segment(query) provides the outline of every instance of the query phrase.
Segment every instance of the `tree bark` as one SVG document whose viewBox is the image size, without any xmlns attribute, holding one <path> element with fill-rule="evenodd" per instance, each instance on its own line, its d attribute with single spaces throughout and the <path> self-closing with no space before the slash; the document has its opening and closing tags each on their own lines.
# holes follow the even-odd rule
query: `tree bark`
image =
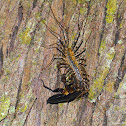
<svg viewBox="0 0 126 126">
<path fill-rule="evenodd" d="M 103 1 L 95 0 L 80 0 L 76 1 L 72 0 L 54 0 L 50 2 L 42 0 L 40 1 L 35 0 L 23 1 L 14 1 L 1 1 L 0 8 L 0 32 L 1 30 L 0 39 L 0 125 L 17 126 L 58 126 L 62 125 L 67 126 L 97 126 L 126 125 L 126 50 L 126 15 L 125 6 L 126 2 L 123 0 L 101 0 Z M 61 71 L 58 71 L 57 66 L 57 60 L 51 61 L 55 55 L 58 58 L 59 52 L 55 49 L 58 37 L 62 37 L 62 28 L 67 30 L 70 43 L 71 45 L 78 32 L 78 23 L 81 27 L 81 33 L 80 37 L 84 42 L 80 49 L 86 48 L 86 52 L 85 56 L 86 60 L 86 64 L 85 69 L 89 75 L 90 87 L 88 98 L 83 97 L 79 100 L 75 100 L 69 103 L 61 103 L 57 105 L 53 105 L 47 104 L 47 99 L 55 94 L 44 88 L 41 80 L 43 80 L 46 86 L 50 87 L 52 89 L 63 87 L 61 80 Z"/>
</svg>

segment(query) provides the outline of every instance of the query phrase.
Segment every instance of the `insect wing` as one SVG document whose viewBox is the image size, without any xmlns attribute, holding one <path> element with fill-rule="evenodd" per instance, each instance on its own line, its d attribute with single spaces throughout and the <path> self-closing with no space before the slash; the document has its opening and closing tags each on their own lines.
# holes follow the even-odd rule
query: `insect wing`
<svg viewBox="0 0 126 126">
<path fill-rule="evenodd" d="M 70 102 L 79 97 L 80 97 L 82 92 L 80 90 L 79 92 L 77 91 L 74 92 L 67 95 L 59 94 L 58 94 L 51 96 L 47 101 L 47 105 L 48 103 L 51 104 L 56 104 L 61 103 Z"/>
</svg>

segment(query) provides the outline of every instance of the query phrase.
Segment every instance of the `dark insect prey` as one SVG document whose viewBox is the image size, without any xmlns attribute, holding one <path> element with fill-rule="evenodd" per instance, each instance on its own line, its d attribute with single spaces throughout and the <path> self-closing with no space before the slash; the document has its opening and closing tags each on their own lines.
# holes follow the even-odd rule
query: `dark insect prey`
<svg viewBox="0 0 126 126">
<path fill-rule="evenodd" d="M 45 88 L 53 92 L 59 92 L 59 94 L 54 95 L 50 97 L 47 101 L 47 103 L 51 104 L 55 104 L 67 102 L 70 102 L 81 96 L 88 96 L 89 88 L 89 82 L 88 75 L 85 69 L 85 61 L 84 56 L 85 50 L 84 48 L 81 52 L 80 47 L 82 46 L 83 42 L 83 40 L 82 39 L 79 43 L 80 31 L 82 24 L 80 27 L 78 23 L 78 27 L 79 31 L 78 33 L 71 45 L 70 47 L 69 36 L 69 34 L 68 29 L 63 27 L 56 18 L 51 8 L 50 6 L 50 8 L 54 18 L 59 26 L 61 30 L 62 34 L 63 37 L 60 36 L 56 36 L 57 34 L 53 33 L 50 31 L 53 35 L 55 34 L 55 36 L 58 39 L 57 44 L 56 42 L 57 46 L 55 48 L 60 52 L 60 56 L 54 58 L 59 60 L 58 61 L 57 66 L 58 70 L 59 70 L 63 68 L 65 69 L 64 72 L 61 77 L 61 81 L 63 82 L 64 86 L 64 88 L 58 88 L 54 90 L 51 89 L 44 84 L 43 79 L 42 81 Z M 49 29 L 48 26 L 47 28 Z"/>
</svg>

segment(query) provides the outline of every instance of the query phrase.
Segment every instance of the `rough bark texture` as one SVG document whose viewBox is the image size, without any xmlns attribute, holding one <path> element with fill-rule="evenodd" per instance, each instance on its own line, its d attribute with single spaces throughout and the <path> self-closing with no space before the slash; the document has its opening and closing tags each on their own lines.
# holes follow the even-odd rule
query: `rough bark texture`
<svg viewBox="0 0 126 126">
<path fill-rule="evenodd" d="M 8 0 L 10 1 L 2 0 L 0 3 L 0 74 L 0 125 L 17 126 L 84 126 L 111 126 L 126 125 L 126 50 L 126 15 L 125 6 L 126 4 L 125 0 L 71 0 L 52 0 L 52 2 L 41 0 L 28 0 L 30 1 L 22 0 Z M 49 4 L 50 4 L 55 16 L 65 29 L 68 27 L 69 37 L 71 43 L 76 35 L 78 23 L 83 23 L 81 37 L 85 43 L 81 46 L 86 48 L 86 69 L 90 79 L 90 91 L 87 99 L 83 98 L 69 103 L 64 103 L 56 105 L 52 105 L 46 104 L 46 100 L 54 94 L 43 88 L 41 80 L 42 79 L 46 85 L 53 89 L 63 86 L 60 80 L 60 74 L 56 66 L 57 61 L 55 59 L 49 67 L 48 65 L 51 61 L 54 55 L 59 53 L 49 44 L 54 44 L 57 42 L 57 38 L 52 33 L 57 34 L 55 33 L 61 34 L 61 30 L 53 16 L 50 9 Z"/>
</svg>

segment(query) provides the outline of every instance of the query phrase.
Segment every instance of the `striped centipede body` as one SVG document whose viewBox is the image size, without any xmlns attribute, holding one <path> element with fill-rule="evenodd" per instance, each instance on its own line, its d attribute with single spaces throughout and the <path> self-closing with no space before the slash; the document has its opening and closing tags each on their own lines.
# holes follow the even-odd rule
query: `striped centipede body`
<svg viewBox="0 0 126 126">
<path fill-rule="evenodd" d="M 83 43 L 83 39 L 81 42 L 78 42 L 80 36 L 80 32 L 78 33 L 76 37 L 72 43 L 72 45 L 70 45 L 69 38 L 69 33 L 67 27 L 66 29 L 59 23 L 54 14 L 52 10 L 51 8 L 51 10 L 52 12 L 55 20 L 56 20 L 63 34 L 63 37 L 59 36 L 57 38 L 58 40 L 56 44 L 58 46 L 54 47 L 60 52 L 60 56 L 57 56 L 59 57 L 54 59 L 59 59 L 57 65 L 58 70 L 65 68 L 64 72 L 65 73 L 61 75 L 61 81 L 63 82 L 64 86 L 64 88 L 58 88 L 54 90 L 50 89 L 49 87 L 45 86 L 44 82 L 42 79 L 43 86 L 47 89 L 53 92 L 59 92 L 61 93 L 51 96 L 47 101 L 47 103 L 51 104 L 55 104 L 67 102 L 73 101 L 75 99 L 80 97 L 81 96 L 87 96 L 89 91 L 89 82 L 88 75 L 85 69 L 85 60 L 83 57 L 85 52 L 85 48 L 81 51 L 79 51 Z M 51 31 L 50 31 L 53 35 L 56 34 Z M 80 27 L 79 28 L 80 30 Z"/>
</svg>

